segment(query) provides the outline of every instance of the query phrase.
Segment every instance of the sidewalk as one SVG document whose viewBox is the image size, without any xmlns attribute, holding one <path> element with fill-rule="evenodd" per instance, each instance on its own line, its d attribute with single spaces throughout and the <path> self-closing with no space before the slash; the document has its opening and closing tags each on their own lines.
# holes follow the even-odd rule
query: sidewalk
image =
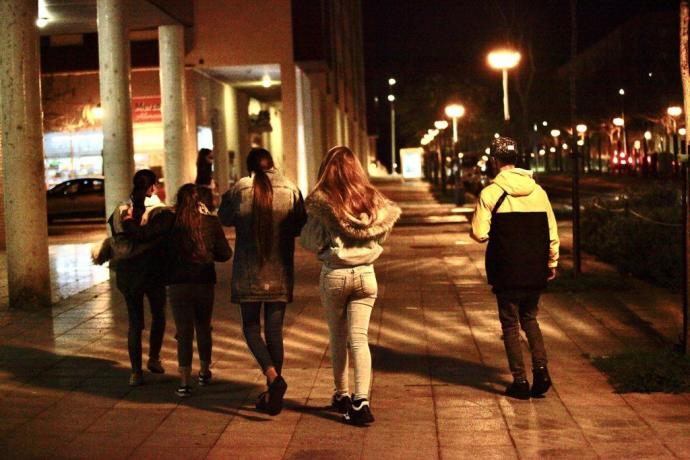
<svg viewBox="0 0 690 460">
<path fill-rule="evenodd" d="M 374 372 L 371 399 L 376 423 L 365 429 L 346 426 L 326 409 L 332 390 L 327 329 L 319 301 L 317 284 L 319 266 L 314 257 L 299 249 L 296 258 L 296 302 L 288 308 L 285 332 L 286 361 L 284 375 L 289 385 L 285 410 L 275 418 L 255 412 L 252 402 L 262 389 L 262 377 L 243 340 L 237 308 L 229 304 L 230 264 L 221 265 L 214 316 L 214 385 L 195 389 L 192 397 L 184 401 L 176 397 L 174 325 L 170 314 L 162 357 L 168 373 L 162 376 L 145 375 L 147 385 L 134 389 L 127 387 L 126 312 L 121 295 L 107 281 L 58 303 L 50 313 L 10 312 L 3 318 L 0 345 L 0 446 L 6 458 L 241 458 L 261 459 L 440 458 L 690 458 L 690 395 L 614 395 L 604 376 L 591 365 L 586 355 L 606 355 L 632 347 L 657 347 L 657 338 L 626 315 L 605 291 L 579 294 L 558 291 L 543 295 L 541 319 L 555 385 L 544 400 L 514 401 L 500 395 L 509 377 L 494 298 L 485 283 L 483 260 L 484 247 L 469 240 L 467 223 L 419 225 L 406 221 L 395 230 L 376 269 L 381 290 L 372 317 L 370 333 Z M 424 196 L 424 184 L 387 184 L 385 190 L 411 210 Z"/>
</svg>

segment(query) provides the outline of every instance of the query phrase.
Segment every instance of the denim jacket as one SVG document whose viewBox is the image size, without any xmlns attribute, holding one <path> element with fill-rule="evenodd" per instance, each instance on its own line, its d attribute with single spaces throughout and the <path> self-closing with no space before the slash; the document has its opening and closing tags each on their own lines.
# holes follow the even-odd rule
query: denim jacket
<svg viewBox="0 0 690 460">
<path fill-rule="evenodd" d="M 218 215 L 223 225 L 236 227 L 236 241 L 231 288 L 231 301 L 235 303 L 262 301 L 291 302 L 293 297 L 294 279 L 294 259 L 295 237 L 299 236 L 306 219 L 303 199 L 299 189 L 286 178 L 273 170 L 266 171 L 273 188 L 273 238 L 272 251 L 267 261 L 261 265 L 252 224 L 253 177 L 242 178 L 233 188 L 224 194 L 219 208 Z"/>
</svg>

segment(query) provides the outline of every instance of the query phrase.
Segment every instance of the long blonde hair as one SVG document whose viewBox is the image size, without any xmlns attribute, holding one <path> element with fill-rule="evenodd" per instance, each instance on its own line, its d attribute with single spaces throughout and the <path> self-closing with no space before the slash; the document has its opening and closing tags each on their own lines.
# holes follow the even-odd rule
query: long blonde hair
<svg viewBox="0 0 690 460">
<path fill-rule="evenodd" d="M 347 146 L 336 146 L 328 151 L 320 167 L 317 183 L 313 190 L 323 192 L 338 218 L 345 218 L 347 214 L 357 217 L 365 213 L 371 220 L 375 218 L 379 208 L 386 200 L 370 182 L 356 155 Z"/>
</svg>

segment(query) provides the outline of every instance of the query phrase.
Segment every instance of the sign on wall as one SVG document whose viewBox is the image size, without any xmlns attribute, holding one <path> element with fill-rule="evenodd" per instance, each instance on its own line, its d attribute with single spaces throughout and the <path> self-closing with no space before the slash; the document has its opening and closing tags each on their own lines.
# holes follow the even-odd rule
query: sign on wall
<svg viewBox="0 0 690 460">
<path fill-rule="evenodd" d="M 132 115 L 133 123 L 160 122 L 162 121 L 161 107 L 161 96 L 139 96 L 132 98 Z"/>
</svg>

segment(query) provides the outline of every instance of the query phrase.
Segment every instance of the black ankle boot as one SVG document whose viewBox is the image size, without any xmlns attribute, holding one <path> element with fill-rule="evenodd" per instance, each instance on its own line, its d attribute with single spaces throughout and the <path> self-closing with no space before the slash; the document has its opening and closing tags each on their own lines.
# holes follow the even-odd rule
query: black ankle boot
<svg viewBox="0 0 690 460">
<path fill-rule="evenodd" d="M 552 383 L 547 367 L 543 366 L 533 370 L 533 383 L 531 391 L 531 396 L 535 397 L 539 397 L 544 395 L 548 390 L 551 387 Z"/>
<path fill-rule="evenodd" d="M 530 387 L 529 382 L 525 379 L 516 379 L 506 388 L 505 395 L 514 398 L 524 400 L 528 400 L 530 397 Z"/>
</svg>

